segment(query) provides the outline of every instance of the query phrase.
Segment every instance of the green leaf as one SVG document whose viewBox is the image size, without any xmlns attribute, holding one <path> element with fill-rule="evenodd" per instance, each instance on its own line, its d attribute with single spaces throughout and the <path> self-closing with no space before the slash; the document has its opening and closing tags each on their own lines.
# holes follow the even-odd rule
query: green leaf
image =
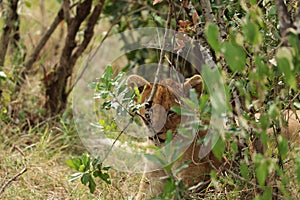
<svg viewBox="0 0 300 200">
<path fill-rule="evenodd" d="M 31 8 L 31 2 L 29 1 L 25 1 L 25 6 L 29 8 Z"/>
<path fill-rule="evenodd" d="M 234 153 L 238 153 L 239 152 L 238 147 L 238 146 L 237 142 L 232 142 L 231 144 L 231 148 Z"/>
<path fill-rule="evenodd" d="M 87 154 L 83 154 L 82 157 L 82 163 L 85 167 L 84 171 L 86 171 L 90 170 L 90 156 Z"/>
<path fill-rule="evenodd" d="M 300 39 L 299 41 L 298 35 L 297 33 L 291 32 L 291 34 L 289 34 L 288 38 L 289 44 L 293 47 L 293 51 L 294 55 L 299 55 Z"/>
<path fill-rule="evenodd" d="M 113 75 L 112 67 L 113 66 L 109 65 L 107 66 L 106 67 L 105 72 L 103 76 L 103 77 L 106 81 L 110 81 L 111 80 Z"/>
<path fill-rule="evenodd" d="M 224 142 L 220 137 L 217 142 L 214 146 L 212 150 L 214 154 L 217 158 L 217 159 L 221 160 L 224 152 L 225 150 L 225 146 Z"/>
<path fill-rule="evenodd" d="M 297 88 L 297 82 L 293 72 L 292 71 L 292 67 L 290 63 L 287 58 L 278 58 L 276 59 L 279 70 L 284 74 L 284 78 L 286 82 L 290 86 L 295 89 Z"/>
<path fill-rule="evenodd" d="M 272 199 L 273 196 L 272 193 L 273 195 L 271 187 L 267 187 L 264 192 L 262 198 L 264 200 L 268 200 Z"/>
<path fill-rule="evenodd" d="M 160 164 L 165 165 L 167 164 L 165 159 L 158 150 L 157 152 L 156 150 L 155 154 L 144 154 L 145 158 L 155 163 L 159 163 Z"/>
<path fill-rule="evenodd" d="M 77 170 L 77 168 L 73 162 L 73 160 L 69 159 L 71 160 L 67 160 L 66 163 L 67 165 L 73 169 Z"/>
<path fill-rule="evenodd" d="M 70 167 L 78 171 L 79 171 L 79 169 L 81 165 L 82 164 L 81 159 L 77 158 L 72 158 L 74 159 L 68 160 L 67 159 L 66 164 Z"/>
<path fill-rule="evenodd" d="M 81 177 L 81 183 L 85 185 L 89 182 L 92 177 L 91 177 L 90 173 L 86 173 L 82 175 L 84 176 Z"/>
<path fill-rule="evenodd" d="M 167 144 L 172 141 L 173 137 L 172 132 L 172 130 L 168 130 L 166 133 L 166 139 L 165 144 Z"/>
<path fill-rule="evenodd" d="M 260 136 L 260 140 L 261 140 L 263 146 L 267 146 L 269 144 L 267 144 L 270 140 L 270 134 L 267 134 L 266 131 L 262 131 L 259 136 Z M 273 130 L 273 127 L 272 128 Z"/>
<path fill-rule="evenodd" d="M 197 110 L 198 108 L 198 100 L 194 101 L 188 98 L 181 98 L 181 102 L 182 100 L 184 104 L 188 106 L 188 108 Z M 181 112 L 183 110 L 182 108 Z"/>
<path fill-rule="evenodd" d="M 83 172 L 87 171 L 85 170 L 86 168 L 86 166 L 82 164 L 81 166 L 80 164 L 78 171 Z"/>
<path fill-rule="evenodd" d="M 293 54 L 289 48 L 285 47 L 280 47 L 282 48 L 279 48 L 276 55 L 276 59 L 277 65 L 279 69 L 284 75 L 285 80 L 292 88 L 297 89 L 297 83 L 295 75 L 296 72 L 294 72 L 295 67 L 293 63 L 293 58 L 294 58 Z"/>
<path fill-rule="evenodd" d="M 277 60 L 279 58 L 284 58 L 288 61 L 287 62 L 291 63 L 293 59 L 293 57 L 292 53 L 290 49 L 286 47 L 282 47 L 278 49 L 276 56 Z M 292 66 L 289 66 L 289 68 L 292 68 Z"/>
<path fill-rule="evenodd" d="M 232 44 L 228 42 L 224 42 L 222 46 L 221 50 L 224 55 L 225 59 L 228 64 L 230 68 L 233 72 L 241 72 L 244 70 L 246 61 L 246 54 L 244 50 L 241 46 L 235 45 Z"/>
<path fill-rule="evenodd" d="M 111 181 L 109 179 L 110 177 L 108 173 L 104 173 L 100 170 L 96 170 L 98 171 L 94 171 L 93 174 L 94 177 L 99 177 L 100 178 L 108 184 L 111 184 Z"/>
<path fill-rule="evenodd" d="M 251 44 L 259 44 L 261 41 L 261 34 L 260 34 L 258 25 L 251 22 L 248 22 L 243 28 L 244 33 L 247 41 Z"/>
<path fill-rule="evenodd" d="M 94 171 L 95 169 L 102 170 L 102 164 L 97 158 L 97 163 L 95 160 L 95 165 L 93 165 Z"/>
<path fill-rule="evenodd" d="M 248 165 L 244 164 L 246 163 L 241 163 L 240 167 L 240 171 L 242 176 L 243 177 L 248 180 L 249 178 L 249 174 Z"/>
<path fill-rule="evenodd" d="M 104 169 L 103 170 L 107 171 L 112 168 L 110 167 L 112 166 L 106 166 L 102 168 Z"/>
<path fill-rule="evenodd" d="M 175 176 L 184 169 L 189 167 L 189 163 L 187 162 L 185 162 L 179 166 L 175 169 L 174 168 L 173 173 Z"/>
<path fill-rule="evenodd" d="M 260 163 L 256 169 L 256 173 L 258 182 L 260 186 L 264 186 L 267 175 L 267 167 L 266 163 Z"/>
<path fill-rule="evenodd" d="M 194 102 L 195 105 L 196 103 L 196 107 L 194 108 L 198 108 L 199 101 L 198 96 L 198 94 L 194 88 L 193 88 L 191 89 L 190 89 L 189 93 L 189 97 L 192 102 Z"/>
<path fill-rule="evenodd" d="M 164 188 L 164 197 L 169 197 L 172 193 L 175 189 L 176 191 L 176 185 L 174 181 L 172 179 L 168 178 L 165 183 Z"/>
<path fill-rule="evenodd" d="M 259 76 L 254 76 L 257 78 L 252 81 L 258 82 L 266 78 L 272 78 L 270 77 L 271 75 L 271 71 L 269 67 L 267 66 L 262 57 L 256 56 L 254 58 L 254 62 L 257 69 L 258 70 L 253 72 L 253 73 Z"/>
<path fill-rule="evenodd" d="M 289 150 L 289 148 L 287 140 L 283 137 L 281 136 L 283 135 L 279 135 L 278 138 L 278 149 L 279 153 L 283 160 L 284 159 L 285 159 Z"/>
<path fill-rule="evenodd" d="M 257 154 L 255 157 L 256 169 L 255 168 L 256 176 L 257 180 L 260 186 L 263 187 L 265 185 L 265 181 L 267 177 L 268 172 L 268 168 L 267 164 L 265 160 L 261 154 Z"/>
<path fill-rule="evenodd" d="M 100 177 L 102 173 L 100 170 L 97 170 L 93 172 L 93 176 L 96 177 Z"/>
<path fill-rule="evenodd" d="M 211 23 L 207 26 L 206 31 L 207 32 L 205 32 L 207 40 L 209 44 L 212 48 L 216 52 L 220 50 L 219 35 L 219 30 L 217 26 L 215 24 Z"/>
<path fill-rule="evenodd" d="M 207 103 L 209 99 L 209 95 L 203 94 L 202 96 L 201 94 L 199 105 L 201 113 L 202 112 L 204 112 L 204 108 L 208 107 L 207 106 Z"/>
<path fill-rule="evenodd" d="M 269 117 L 269 116 L 264 113 L 259 117 L 259 124 L 260 122 L 259 126 L 263 129 L 265 130 L 270 126 Z"/>
<path fill-rule="evenodd" d="M 112 104 L 113 103 L 109 100 L 107 101 L 105 101 L 101 106 L 102 110 L 103 109 L 109 110 L 111 108 Z"/>
<path fill-rule="evenodd" d="M 181 115 L 181 107 L 179 106 L 175 106 L 171 107 L 171 110 L 175 112 L 176 114 Z"/>
<path fill-rule="evenodd" d="M 111 184 L 111 181 L 109 179 L 110 177 L 108 173 L 101 173 L 99 177 L 108 184 Z"/>
<path fill-rule="evenodd" d="M 96 186 L 96 184 L 93 178 L 94 177 L 90 177 L 89 181 L 89 185 L 88 186 L 90 190 L 90 194 L 91 192 L 93 194 L 95 190 Z"/>
<path fill-rule="evenodd" d="M 267 18 L 268 16 L 268 18 L 272 18 L 277 17 L 277 9 L 275 5 L 273 5 L 269 7 L 268 12 Z"/>
<path fill-rule="evenodd" d="M 268 114 L 270 118 L 275 119 L 278 117 L 279 113 L 278 109 L 276 104 L 271 104 L 269 110 L 268 109 Z"/>
</svg>

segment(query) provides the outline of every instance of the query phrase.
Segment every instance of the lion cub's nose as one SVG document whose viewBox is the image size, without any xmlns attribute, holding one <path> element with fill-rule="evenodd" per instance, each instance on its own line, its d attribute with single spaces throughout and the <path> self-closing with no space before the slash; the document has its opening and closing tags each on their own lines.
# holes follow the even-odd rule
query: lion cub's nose
<svg viewBox="0 0 300 200">
<path fill-rule="evenodd" d="M 154 104 L 152 108 L 152 126 L 154 130 L 156 133 L 161 132 L 161 131 L 165 125 L 167 117 L 167 113 L 165 109 L 162 105 L 158 104 Z"/>
</svg>

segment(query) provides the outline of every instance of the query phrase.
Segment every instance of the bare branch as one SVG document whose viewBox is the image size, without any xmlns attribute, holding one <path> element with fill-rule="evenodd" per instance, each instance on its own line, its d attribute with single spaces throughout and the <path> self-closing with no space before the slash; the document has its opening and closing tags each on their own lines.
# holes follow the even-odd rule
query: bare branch
<svg viewBox="0 0 300 200">
<path fill-rule="evenodd" d="M 21 73 L 21 77 L 24 78 L 26 73 L 30 70 L 35 61 L 36 61 L 39 54 L 51 36 L 52 34 L 63 19 L 63 10 L 62 8 L 58 11 L 57 15 L 52 23 L 49 28 L 43 36 L 36 47 L 35 47 L 33 51 L 29 57 L 27 61 L 25 61 L 24 68 L 25 68 Z"/>
<path fill-rule="evenodd" d="M 85 50 L 94 34 L 94 27 L 97 22 L 100 15 L 101 14 L 104 3 L 105 0 L 100 0 L 98 4 L 95 6 L 93 11 L 88 20 L 85 31 L 84 32 L 84 39 L 82 43 L 79 46 L 76 51 L 72 56 L 72 59 L 70 60 L 77 60 L 78 58 L 83 52 Z"/>
<path fill-rule="evenodd" d="M 59 62 L 63 67 L 68 65 L 71 57 L 72 56 L 72 52 L 76 46 L 75 40 L 76 36 L 77 33 L 80 27 L 80 26 L 87 16 L 89 15 L 92 4 L 92 0 L 88 0 L 84 1 L 77 6 L 76 15 L 75 17 L 71 18 L 70 19 L 68 23 L 68 31 L 64 47 L 62 51 L 62 54 Z"/>
<path fill-rule="evenodd" d="M 277 6 L 277 11 L 279 22 L 281 36 L 284 37 L 286 36 L 288 32 L 287 30 L 293 26 L 292 24 L 291 17 L 288 12 L 287 9 L 287 8 L 283 0 L 275 0 L 276 8 Z"/>
<path fill-rule="evenodd" d="M 200 3 L 202 8 L 202 12 L 203 12 L 206 23 L 216 23 L 216 20 L 212 11 L 210 0 L 199 0 Z"/>
<path fill-rule="evenodd" d="M 70 22 L 70 1 L 68 0 L 63 0 L 62 5 L 63 12 L 64 14 L 64 18 L 69 26 Z"/>
<path fill-rule="evenodd" d="M 298 1 L 298 6 L 295 13 L 294 21 L 294 25 L 296 28 L 297 32 L 300 38 L 300 4 Z"/>
<path fill-rule="evenodd" d="M 106 33 L 103 38 L 102 38 L 100 43 L 96 50 L 93 54 L 89 54 L 88 60 L 92 60 L 98 51 L 101 47 L 103 43 L 110 34 L 114 26 L 118 23 L 119 23 L 122 17 L 127 11 L 130 4 L 126 4 L 128 5 L 124 7 L 118 16 L 111 24 L 111 25 L 106 32 Z M 76 80 L 74 81 L 73 86 L 72 84 L 67 92 L 66 91 L 67 97 L 73 89 L 74 87 L 81 78 L 88 66 L 88 63 L 86 63 L 81 72 L 78 76 Z"/>
</svg>

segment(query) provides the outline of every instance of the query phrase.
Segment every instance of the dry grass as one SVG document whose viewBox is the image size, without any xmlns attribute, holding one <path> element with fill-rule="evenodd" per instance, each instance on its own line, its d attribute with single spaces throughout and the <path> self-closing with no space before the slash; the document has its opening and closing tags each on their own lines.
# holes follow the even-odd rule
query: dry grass
<svg viewBox="0 0 300 200">
<path fill-rule="evenodd" d="M 18 128 L 11 125 L 6 125 L 1 122 L 2 132 L 0 139 L 0 188 L 23 169 L 26 168 L 26 172 L 6 186 L 0 199 L 126 199 L 130 199 L 137 190 L 138 184 L 138 175 L 133 175 L 111 171 L 112 180 L 112 184 L 108 185 L 98 179 L 97 184 L 97 188 L 94 194 L 90 194 L 88 188 L 81 184 L 79 180 L 72 182 L 68 182 L 68 176 L 75 172 L 65 164 L 67 159 L 74 157 L 79 157 L 85 150 L 81 145 L 76 133 L 74 130 L 62 130 L 60 124 L 45 124 L 41 127 L 35 127 L 34 129 L 26 131 L 18 131 Z"/>
<path fill-rule="evenodd" d="M 16 180 L 9 183 L 2 194 L 1 199 L 99 199 L 103 200 L 108 199 L 134 199 L 138 189 L 140 175 L 123 173 L 112 170 L 110 172 L 112 184 L 107 186 L 102 180 L 97 180 L 97 187 L 94 194 L 90 194 L 88 188 L 81 184 L 79 180 L 69 183 L 68 178 L 74 171 L 65 164 L 66 160 L 75 157 L 80 157 L 82 153 L 86 151 L 82 145 L 72 123 L 68 125 L 61 123 L 45 123 L 39 126 L 31 127 L 25 131 L 21 131 L 16 125 L 0 123 L 1 128 L 0 145 L 0 188 L 25 168 L 28 170 L 25 173 L 19 176 Z M 223 178 L 213 181 L 210 187 L 204 192 L 191 194 L 190 199 L 196 199 L 228 199 L 253 199 L 255 191 L 253 186 L 242 181 L 237 178 L 227 174 Z M 286 187 L 293 198 L 299 197 L 299 189 L 296 182 L 291 180 Z M 294 171 L 292 166 L 287 166 L 288 178 Z"/>
</svg>

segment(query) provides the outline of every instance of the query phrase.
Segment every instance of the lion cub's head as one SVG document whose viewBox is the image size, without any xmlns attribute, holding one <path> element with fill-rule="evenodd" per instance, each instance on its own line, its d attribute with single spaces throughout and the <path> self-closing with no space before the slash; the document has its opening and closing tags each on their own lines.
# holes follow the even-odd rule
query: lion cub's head
<svg viewBox="0 0 300 200">
<path fill-rule="evenodd" d="M 159 81 L 158 86 L 149 110 L 150 112 L 146 112 L 145 105 L 140 109 L 140 113 L 146 125 L 153 130 L 152 136 L 148 137 L 157 145 L 164 143 L 166 139 L 166 134 L 168 130 L 171 130 L 174 136 L 176 134 L 178 125 L 181 123 L 182 117 L 178 114 L 174 112 L 171 108 L 175 106 L 182 106 L 181 99 L 183 97 L 187 97 L 191 88 L 194 88 L 200 98 L 203 88 L 203 84 L 202 79 L 200 75 L 195 75 L 188 79 L 183 83 L 179 83 L 171 79 L 167 79 Z M 127 85 L 131 88 L 137 87 L 140 91 L 142 103 L 146 102 L 149 98 L 154 84 L 149 82 L 142 77 L 137 75 L 130 75 L 127 80 Z"/>
</svg>

